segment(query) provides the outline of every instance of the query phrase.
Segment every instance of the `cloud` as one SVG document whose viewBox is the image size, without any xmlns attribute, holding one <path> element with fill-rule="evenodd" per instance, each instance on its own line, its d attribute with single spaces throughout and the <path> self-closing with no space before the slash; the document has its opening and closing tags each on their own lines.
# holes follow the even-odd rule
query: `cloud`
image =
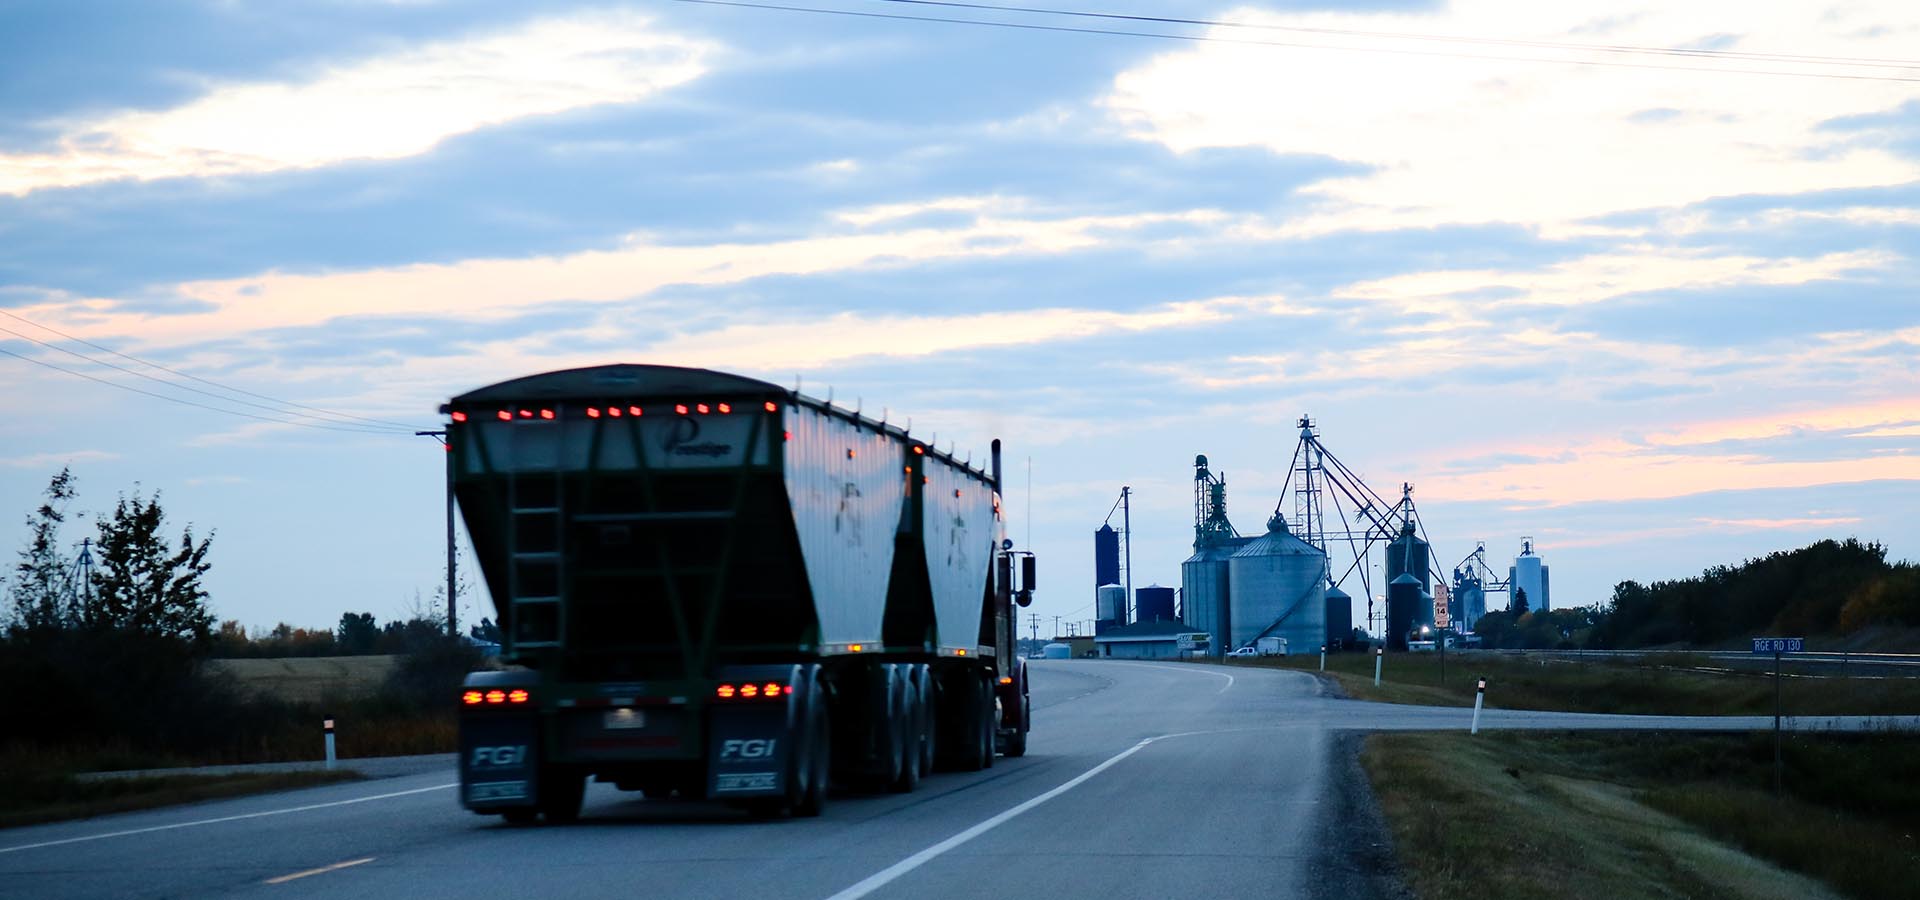
<svg viewBox="0 0 1920 900">
<path fill-rule="evenodd" d="M 1728 519 L 1705 517 L 1696 520 L 1704 525 L 1761 530 L 1794 529 L 1821 529 L 1841 525 L 1857 524 L 1863 521 L 1860 517 L 1812 517 L 1790 518 L 1752 518 Z"/>
<path fill-rule="evenodd" d="M 666 286 L 733 284 L 774 275 L 797 276 L 865 269 L 897 268 L 931 261 L 1062 254 L 1117 245 L 1132 231 L 1170 223 L 1209 223 L 1225 217 L 1211 210 L 1102 216 L 1029 217 L 1007 214 L 1021 203 L 985 201 L 988 208 L 967 222 L 870 232 L 836 233 L 785 241 L 677 245 L 660 243 L 643 234 L 630 237 L 618 248 L 533 258 L 493 258 L 310 275 L 271 272 L 252 277 L 190 282 L 176 286 L 175 294 L 206 306 L 184 311 L 125 310 L 119 300 L 57 296 L 54 302 L 20 309 L 23 316 L 91 336 L 139 334 L 142 340 L 159 343 L 195 343 L 226 335 L 321 323 L 356 316 L 432 315 L 468 318 L 502 317 L 552 302 L 595 303 L 632 302 Z M 877 213 L 845 213 L 858 222 L 915 217 L 912 209 L 892 205 Z M 920 212 L 943 210 L 946 200 L 919 205 Z"/>
<path fill-rule="evenodd" d="M 0 458 L 0 467 L 37 469 L 69 464 L 76 462 L 110 460 L 119 458 L 120 454 L 97 450 L 77 450 L 79 451 L 39 453 L 8 458 Z"/>
<path fill-rule="evenodd" d="M 1787 452 L 1769 454 L 1761 440 L 1782 441 L 1783 451 L 1812 432 L 1851 433 L 1883 425 L 1920 420 L 1920 395 L 1877 402 L 1801 410 L 1782 410 L 1745 418 L 1710 420 L 1656 430 L 1630 438 L 1571 438 L 1563 445 L 1528 449 L 1503 442 L 1501 451 L 1540 457 L 1462 471 L 1445 463 L 1420 482 L 1425 493 L 1450 500 L 1495 500 L 1519 506 L 1559 507 L 1586 502 L 1660 499 L 1727 491 L 1851 484 L 1873 481 L 1920 481 L 1920 452 L 1873 452 L 1868 446 L 1850 454 L 1833 448 L 1821 458 L 1800 459 Z"/>
<path fill-rule="evenodd" d="M 1379 34 L 1488 35 L 1523 41 L 1677 47 L 1740 22 L 1739 47 L 1838 57 L 1905 57 L 1911 26 L 1865 35 L 1861 25 L 1914 23 L 1914 7 L 1898 2 L 1859 3 L 1830 10 L 1815 4 L 1754 5 L 1735 1 L 1645 5 L 1597 25 L 1571 7 L 1514 0 L 1457 0 L 1428 11 L 1379 13 L 1277 13 L 1248 8 L 1222 14 L 1221 18 L 1267 26 L 1372 32 L 1360 37 L 1214 28 L 1213 38 L 1288 41 L 1287 49 L 1211 43 L 1164 54 L 1119 75 L 1104 103 L 1134 134 L 1183 152 L 1210 147 L 1259 146 L 1281 154 L 1323 154 L 1366 167 L 1362 173 L 1322 181 L 1306 190 L 1324 199 L 1319 221 L 1300 224 L 1320 229 L 1411 227 L 1460 222 L 1523 222 L 1553 230 L 1618 211 L 1678 206 L 1720 196 L 1901 184 L 1920 178 L 1920 162 L 1880 139 L 1871 115 L 1896 108 L 1917 94 L 1913 83 L 1709 72 L 1708 67 L 1905 75 L 1880 68 L 1823 66 L 1801 62 L 1702 60 L 1395 38 Z M 1825 127 L 1836 118 L 1860 125 L 1856 131 Z M 1581 63 L 1645 63 L 1645 69 Z"/>
<path fill-rule="evenodd" d="M 0 155 L 0 195 L 113 180 L 219 176 L 312 168 L 353 160 L 401 158 L 425 153 L 446 138 L 509 121 L 611 103 L 633 103 L 702 75 L 712 45 L 656 30 L 646 19 L 626 14 L 606 13 L 545 20 L 326 69 L 303 81 L 213 84 L 197 100 L 159 111 L 129 111 L 63 124 L 56 151 Z"/>
</svg>

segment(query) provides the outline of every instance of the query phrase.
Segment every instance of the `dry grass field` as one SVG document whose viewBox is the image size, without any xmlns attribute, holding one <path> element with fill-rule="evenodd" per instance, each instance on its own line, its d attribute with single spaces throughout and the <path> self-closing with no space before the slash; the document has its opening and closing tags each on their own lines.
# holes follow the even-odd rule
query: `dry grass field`
<svg viewBox="0 0 1920 900">
<path fill-rule="evenodd" d="M 389 655 L 368 656 L 216 659 L 208 662 L 210 671 L 232 677 L 245 690 L 291 703 L 319 703 L 343 701 L 369 696 L 378 691 L 395 667 L 398 657 Z"/>
</svg>

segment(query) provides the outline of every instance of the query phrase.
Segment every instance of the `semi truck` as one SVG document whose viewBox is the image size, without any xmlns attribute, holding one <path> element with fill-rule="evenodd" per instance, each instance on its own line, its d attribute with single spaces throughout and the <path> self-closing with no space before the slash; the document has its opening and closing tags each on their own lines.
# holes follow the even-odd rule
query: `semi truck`
<svg viewBox="0 0 1920 900">
<path fill-rule="evenodd" d="M 458 697 L 461 804 L 515 823 L 577 819 L 588 778 L 659 797 L 721 801 L 763 815 L 818 816 L 831 789 L 910 791 L 932 769 L 977 770 L 1025 753 L 1031 718 L 1025 662 L 1016 653 L 1014 606 L 1031 603 L 1036 561 L 1004 537 L 998 439 L 983 467 L 913 436 L 907 430 L 760 380 L 702 369 L 623 364 L 542 373 L 472 390 L 446 403 L 449 482 L 495 608 L 504 666 L 468 675 Z"/>
</svg>

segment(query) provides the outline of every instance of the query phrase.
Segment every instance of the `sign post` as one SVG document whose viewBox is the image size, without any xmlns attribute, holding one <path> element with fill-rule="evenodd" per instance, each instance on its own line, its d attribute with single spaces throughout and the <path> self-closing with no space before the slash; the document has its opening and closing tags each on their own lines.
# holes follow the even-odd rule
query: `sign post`
<svg viewBox="0 0 1920 900">
<path fill-rule="evenodd" d="M 1759 655 L 1772 654 L 1775 662 L 1774 677 L 1776 698 L 1774 718 L 1774 788 L 1777 795 L 1782 791 L 1782 759 L 1781 740 L 1782 726 L 1781 681 L 1781 662 L 1784 654 L 1804 652 L 1804 638 L 1797 637 L 1752 638 L 1752 654 Z"/>
</svg>

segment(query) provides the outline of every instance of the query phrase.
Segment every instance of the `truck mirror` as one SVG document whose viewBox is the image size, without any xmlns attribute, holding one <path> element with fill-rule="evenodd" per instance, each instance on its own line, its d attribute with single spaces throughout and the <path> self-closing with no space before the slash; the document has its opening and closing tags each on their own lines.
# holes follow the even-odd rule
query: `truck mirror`
<svg viewBox="0 0 1920 900">
<path fill-rule="evenodd" d="M 995 568 L 996 580 L 996 593 L 1001 596 L 1005 596 L 1013 592 L 1011 558 L 1005 555 L 1000 555 L 997 559 Z"/>
<path fill-rule="evenodd" d="M 1029 590 L 1022 590 L 1016 593 L 1015 598 L 1016 603 L 1021 607 L 1027 607 L 1031 605 L 1032 601 L 1032 592 Z"/>
<path fill-rule="evenodd" d="M 1022 557 L 1021 568 L 1021 583 L 1022 593 L 1029 594 L 1036 589 L 1036 578 L 1037 564 L 1035 556 L 1029 554 Z"/>
</svg>

